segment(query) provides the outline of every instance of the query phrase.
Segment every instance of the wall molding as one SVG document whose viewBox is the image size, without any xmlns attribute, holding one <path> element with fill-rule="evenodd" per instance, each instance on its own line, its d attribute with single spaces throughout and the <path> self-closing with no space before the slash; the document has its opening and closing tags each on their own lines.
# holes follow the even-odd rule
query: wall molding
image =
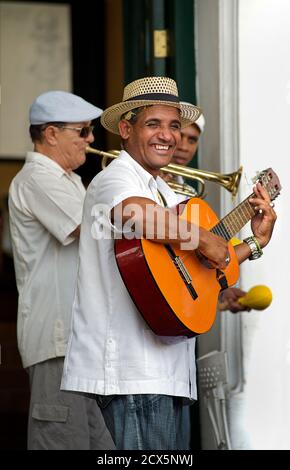
<svg viewBox="0 0 290 470">
<path fill-rule="evenodd" d="M 239 0 L 219 0 L 219 89 L 220 111 L 220 164 L 221 172 L 226 173 L 230 173 L 237 170 L 240 166 L 239 145 L 239 100 L 238 35 L 239 31 L 238 24 L 238 20 Z M 240 315 L 232 315 L 226 313 L 222 314 L 221 325 L 221 349 L 228 352 L 229 376 L 229 392 L 234 393 L 242 392 L 243 387 L 242 337 L 242 324 Z M 238 197 L 233 203 L 231 195 L 227 192 L 222 190 L 220 193 L 220 198 L 221 214 L 226 214 L 239 203 Z"/>
</svg>

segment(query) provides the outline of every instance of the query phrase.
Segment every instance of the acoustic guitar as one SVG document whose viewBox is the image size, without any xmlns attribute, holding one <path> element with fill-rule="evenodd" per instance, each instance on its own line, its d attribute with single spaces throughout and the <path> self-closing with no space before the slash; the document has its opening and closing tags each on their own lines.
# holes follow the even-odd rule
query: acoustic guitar
<svg viewBox="0 0 290 470">
<path fill-rule="evenodd" d="M 163 336 L 183 336 L 192 337 L 207 332 L 215 321 L 218 299 L 220 291 L 236 283 L 239 276 L 239 266 L 235 251 L 230 241 L 253 216 L 255 212 L 249 200 L 254 195 L 253 193 L 220 221 L 214 212 L 206 202 L 197 198 L 192 198 L 176 207 L 180 217 L 189 221 L 192 213 L 191 208 L 193 204 L 199 205 L 199 226 L 211 231 L 229 241 L 228 247 L 231 261 L 224 270 L 210 269 L 208 265 L 202 261 L 197 251 L 181 250 L 175 245 L 161 244 L 145 239 L 119 239 L 115 241 L 115 254 L 118 267 L 124 283 L 131 297 L 137 308 L 154 333 Z M 269 168 L 261 172 L 257 178 L 266 190 L 273 201 L 282 189 L 279 180 L 273 170 Z"/>
</svg>

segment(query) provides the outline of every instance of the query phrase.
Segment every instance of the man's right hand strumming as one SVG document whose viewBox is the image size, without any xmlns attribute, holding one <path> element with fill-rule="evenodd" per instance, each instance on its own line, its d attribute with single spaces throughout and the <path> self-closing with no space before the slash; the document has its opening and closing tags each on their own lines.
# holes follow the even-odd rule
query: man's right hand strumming
<svg viewBox="0 0 290 470">
<path fill-rule="evenodd" d="M 224 269 L 226 268 L 230 260 L 228 248 L 228 242 L 222 238 L 207 230 L 200 228 L 199 231 L 199 239 L 198 252 L 204 256 L 208 261 L 213 268 Z"/>
</svg>

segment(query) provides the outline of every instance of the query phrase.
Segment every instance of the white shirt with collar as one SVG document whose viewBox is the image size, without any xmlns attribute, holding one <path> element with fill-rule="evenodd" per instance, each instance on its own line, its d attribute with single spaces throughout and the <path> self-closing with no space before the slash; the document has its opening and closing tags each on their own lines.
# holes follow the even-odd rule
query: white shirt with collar
<svg viewBox="0 0 290 470">
<path fill-rule="evenodd" d="M 85 195 L 85 189 L 79 176 L 73 172 L 68 175 L 54 160 L 36 152 L 28 152 L 25 164 L 22 169 L 14 178 L 9 189 L 9 203 L 10 225 L 17 285 L 19 294 L 17 327 L 18 345 L 24 368 L 51 358 L 65 355 L 69 330 L 73 297 L 77 271 L 78 241 L 69 236 L 80 224 L 82 216 L 82 208 Z"/>
<path fill-rule="evenodd" d="M 77 285 L 73 308 L 72 327 L 64 369 L 62 389 L 102 395 L 127 394 L 160 394 L 196 398 L 196 377 L 194 352 L 196 340 L 183 338 L 178 342 L 168 344 L 151 331 L 132 301 L 121 278 L 114 255 L 114 241 L 112 237 L 103 238 L 96 240 L 97 229 L 104 225 L 118 233 L 118 229 L 110 224 L 110 209 L 129 197 L 145 197 L 158 202 L 157 187 L 163 195 L 169 207 L 177 204 L 176 195 L 160 177 L 154 178 L 123 150 L 119 157 L 115 160 L 103 171 L 97 175 L 88 187 L 85 200 L 83 220 L 81 229 L 79 269 Z M 107 205 L 102 217 L 95 204 Z"/>
</svg>

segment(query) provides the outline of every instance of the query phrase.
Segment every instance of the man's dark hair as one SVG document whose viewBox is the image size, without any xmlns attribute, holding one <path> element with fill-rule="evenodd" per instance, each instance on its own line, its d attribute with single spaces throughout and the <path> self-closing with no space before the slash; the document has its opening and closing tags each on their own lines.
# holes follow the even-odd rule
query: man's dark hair
<svg viewBox="0 0 290 470">
<path fill-rule="evenodd" d="M 43 132 L 48 126 L 52 125 L 60 128 L 66 125 L 65 124 L 64 122 L 51 122 L 49 123 L 42 124 L 36 125 L 30 125 L 29 130 L 30 136 L 33 143 L 37 142 L 42 143 L 43 141 Z"/>
</svg>

